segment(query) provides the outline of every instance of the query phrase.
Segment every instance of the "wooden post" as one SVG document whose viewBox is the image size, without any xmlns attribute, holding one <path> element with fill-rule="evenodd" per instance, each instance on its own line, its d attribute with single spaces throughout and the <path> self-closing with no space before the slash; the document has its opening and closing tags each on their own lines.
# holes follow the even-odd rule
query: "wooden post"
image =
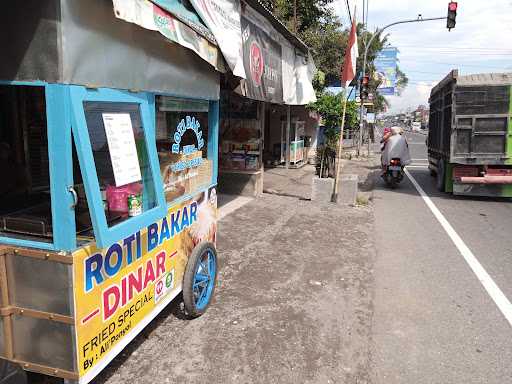
<svg viewBox="0 0 512 384">
<path fill-rule="evenodd" d="M 9 297 L 7 276 L 6 259 L 7 248 L 0 248 L 0 279 L 1 301 L 1 307 L 4 308 L 8 307 L 10 303 Z M 0 352 L 8 359 L 12 359 L 14 356 L 13 333 L 12 326 L 12 315 L 3 317 L 4 348 L 4 351 Z"/>
<path fill-rule="evenodd" d="M 347 97 L 346 91 L 344 91 L 343 98 L 344 102 L 343 103 L 343 109 L 341 127 L 340 134 L 340 138 L 337 146 L 337 150 L 335 162 L 335 170 L 336 168 L 335 177 L 333 191 L 331 201 L 335 203 L 337 202 L 338 192 L 338 186 L 341 168 L 341 154 L 343 147 L 343 140 L 345 121 L 346 109 L 347 101 Z"/>
<path fill-rule="evenodd" d="M 290 166 L 290 157 L 291 153 L 290 142 L 291 120 L 291 106 L 287 104 L 287 116 L 286 135 L 285 142 L 286 150 L 285 154 L 286 168 L 287 170 Z"/>
</svg>

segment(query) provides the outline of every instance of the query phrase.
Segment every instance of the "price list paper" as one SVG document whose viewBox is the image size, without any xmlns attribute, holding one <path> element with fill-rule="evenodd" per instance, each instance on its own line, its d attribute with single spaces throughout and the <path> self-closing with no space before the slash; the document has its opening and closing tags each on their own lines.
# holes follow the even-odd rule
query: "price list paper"
<svg viewBox="0 0 512 384">
<path fill-rule="evenodd" d="M 139 162 L 133 129 L 130 115 L 127 113 L 103 113 L 102 115 L 105 128 L 116 186 L 117 187 L 136 182 L 141 180 L 141 175 Z"/>
</svg>

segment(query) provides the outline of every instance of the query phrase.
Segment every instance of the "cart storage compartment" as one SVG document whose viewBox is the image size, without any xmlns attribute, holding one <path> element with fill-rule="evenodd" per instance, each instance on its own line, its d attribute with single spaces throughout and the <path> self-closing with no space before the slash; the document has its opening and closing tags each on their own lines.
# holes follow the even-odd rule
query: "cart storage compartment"
<svg viewBox="0 0 512 384">
<path fill-rule="evenodd" d="M 1 295 L 3 299 L 0 310 L 0 355 L 20 364 L 26 369 L 71 378 L 76 378 L 76 358 L 74 336 L 74 307 L 72 287 L 72 257 L 66 254 L 13 247 L 1 247 L 0 252 L 0 274 L 2 274 Z"/>
<path fill-rule="evenodd" d="M 23 250 L 20 253 L 7 255 L 7 271 L 9 278 L 9 296 L 10 304 L 18 307 L 68 316 L 73 316 L 73 304 L 71 300 L 72 294 L 72 283 L 71 285 L 72 274 L 71 265 L 30 257 L 22 256 Z"/>
<path fill-rule="evenodd" d="M 74 371 L 75 359 L 73 336 L 74 332 L 74 326 L 55 321 L 24 316 L 14 315 L 13 320 L 14 350 L 14 359 L 20 361 L 36 364 L 69 371 Z"/>
<path fill-rule="evenodd" d="M 0 160 L 2 164 L 2 179 L 0 183 L 0 236 L 15 238 L 28 238 L 49 242 L 52 238 L 52 214 L 51 210 L 48 143 L 45 92 L 44 87 L 38 86 L 22 86 L 0 85 Z"/>
</svg>

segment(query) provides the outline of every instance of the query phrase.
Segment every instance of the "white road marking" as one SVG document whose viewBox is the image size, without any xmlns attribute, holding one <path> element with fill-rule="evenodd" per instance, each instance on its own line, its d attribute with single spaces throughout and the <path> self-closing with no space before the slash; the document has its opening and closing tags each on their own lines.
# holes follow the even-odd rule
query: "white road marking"
<svg viewBox="0 0 512 384">
<path fill-rule="evenodd" d="M 222 220 L 225 217 L 232 213 L 246 204 L 253 200 L 253 198 L 247 197 L 239 196 L 219 208 L 218 216 L 218 220 Z"/>
<path fill-rule="evenodd" d="M 466 245 L 458 234 L 421 187 L 407 169 L 404 171 L 424 201 L 451 239 L 467 263 L 487 292 L 512 327 L 512 304 L 486 271 L 479 262 L 472 252 Z"/>
<path fill-rule="evenodd" d="M 412 165 L 407 165 L 406 168 L 419 168 L 424 169 L 428 168 L 428 164 L 410 164 Z"/>
<path fill-rule="evenodd" d="M 410 159 L 414 162 L 415 161 L 427 161 L 427 162 L 430 160 L 426 159 Z"/>
</svg>

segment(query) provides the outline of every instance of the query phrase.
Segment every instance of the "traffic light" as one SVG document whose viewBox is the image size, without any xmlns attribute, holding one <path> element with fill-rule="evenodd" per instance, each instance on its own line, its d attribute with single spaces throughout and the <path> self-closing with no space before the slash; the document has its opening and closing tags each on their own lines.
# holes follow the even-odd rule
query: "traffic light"
<svg viewBox="0 0 512 384">
<path fill-rule="evenodd" d="M 453 28 L 455 28 L 457 11 L 458 3 L 456 2 L 451 1 L 448 5 L 447 25 L 447 27 L 449 31 Z"/>
<path fill-rule="evenodd" d="M 363 100 L 367 100 L 368 98 L 368 90 L 369 80 L 369 76 L 363 76 L 361 79 L 361 99 Z"/>
</svg>

